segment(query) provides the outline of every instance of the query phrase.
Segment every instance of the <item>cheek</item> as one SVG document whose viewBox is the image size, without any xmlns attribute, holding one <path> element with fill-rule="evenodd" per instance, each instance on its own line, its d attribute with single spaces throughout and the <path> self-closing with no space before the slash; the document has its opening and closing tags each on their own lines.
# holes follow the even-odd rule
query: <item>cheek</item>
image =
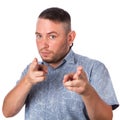
<svg viewBox="0 0 120 120">
<path fill-rule="evenodd" d="M 44 47 L 48 45 L 43 42 L 44 41 L 36 40 L 36 41 L 36 45 L 38 49 L 44 48 Z"/>
<path fill-rule="evenodd" d="M 36 45 L 38 50 L 40 50 L 42 46 L 41 42 L 40 41 L 36 41 Z"/>
<path fill-rule="evenodd" d="M 67 40 L 63 40 L 65 41 L 60 43 L 60 48 L 63 49 L 67 50 L 69 48 L 69 44 Z"/>
<path fill-rule="evenodd" d="M 68 50 L 68 46 L 69 46 L 66 40 L 65 42 L 61 41 L 61 42 L 57 42 L 57 43 L 53 45 L 52 43 L 51 48 L 54 50 L 52 51 L 56 51 L 57 53 L 60 52 L 58 53 L 65 52 Z"/>
<path fill-rule="evenodd" d="M 37 49 L 39 47 L 39 43 L 36 39 L 36 43 Z"/>
<path fill-rule="evenodd" d="M 54 49 L 52 50 L 56 49 L 60 49 L 63 44 L 61 43 L 63 42 L 53 42 L 49 44 L 50 49 Z"/>
</svg>

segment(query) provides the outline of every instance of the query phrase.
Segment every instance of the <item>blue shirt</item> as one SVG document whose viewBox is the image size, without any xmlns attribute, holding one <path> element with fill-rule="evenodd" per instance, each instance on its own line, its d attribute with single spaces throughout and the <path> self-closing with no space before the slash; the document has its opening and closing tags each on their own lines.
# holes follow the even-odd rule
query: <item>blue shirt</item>
<svg viewBox="0 0 120 120">
<path fill-rule="evenodd" d="M 46 80 L 33 86 L 26 100 L 25 115 L 25 120 L 89 120 L 84 103 L 83 102 L 81 96 L 74 92 L 67 90 L 63 85 L 63 79 L 64 75 L 72 72 L 76 72 L 76 68 L 79 66 L 82 66 L 86 73 L 89 81 L 91 85 L 92 85 L 99 95 L 107 104 L 112 105 L 113 109 L 115 109 L 118 105 L 118 103 L 111 81 L 108 71 L 104 64 L 96 60 L 91 59 L 87 57 L 76 54 L 71 50 L 70 51 L 64 59 L 62 63 L 56 68 L 55 69 L 48 65 L 48 64 L 44 62 L 42 63 L 48 66 L 48 72 Z M 28 71 L 29 65 L 28 65 L 26 69 L 22 72 L 22 78 L 26 73 Z"/>
</svg>

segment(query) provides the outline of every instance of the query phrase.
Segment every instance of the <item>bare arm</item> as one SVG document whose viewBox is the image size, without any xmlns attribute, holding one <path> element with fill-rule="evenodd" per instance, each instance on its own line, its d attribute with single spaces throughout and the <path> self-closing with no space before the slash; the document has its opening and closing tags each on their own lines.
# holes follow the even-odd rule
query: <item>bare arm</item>
<svg viewBox="0 0 120 120">
<path fill-rule="evenodd" d="M 82 98 L 87 110 L 89 118 L 91 119 L 89 120 L 112 120 L 112 108 L 111 106 L 106 104 L 98 95 L 94 88 L 90 85 L 88 81 L 85 73 L 82 68 L 83 67 L 78 67 L 77 72 L 74 74 L 69 74 L 64 76 L 64 78 L 63 83 L 66 88 L 75 92 L 76 92 L 81 95 Z"/>
<path fill-rule="evenodd" d="M 43 82 L 41 81 L 45 80 L 46 75 L 47 71 L 47 68 L 46 67 L 41 65 L 42 66 L 38 65 L 38 63 L 37 59 L 34 59 L 29 68 L 28 72 L 20 81 L 7 95 L 4 100 L 3 104 L 3 108 L 2 108 L 4 116 L 7 117 L 11 117 L 17 114 L 21 109 L 24 106 L 26 98 L 33 85 L 37 84 L 39 82 Z"/>
<path fill-rule="evenodd" d="M 7 95 L 4 100 L 3 107 L 3 113 L 5 117 L 10 117 L 15 115 L 20 111 L 24 104 L 27 96 L 32 86 L 31 84 L 27 82 L 28 81 L 24 78 L 17 84 L 18 85 L 14 87 Z"/>
<path fill-rule="evenodd" d="M 101 99 L 93 88 L 94 87 L 89 86 L 88 91 L 87 93 L 82 95 L 82 98 L 85 104 L 86 108 L 88 112 L 88 114 L 91 119 L 92 120 L 112 120 L 112 115 L 113 117 L 112 111 L 112 107 L 109 105 L 108 105 Z"/>
</svg>

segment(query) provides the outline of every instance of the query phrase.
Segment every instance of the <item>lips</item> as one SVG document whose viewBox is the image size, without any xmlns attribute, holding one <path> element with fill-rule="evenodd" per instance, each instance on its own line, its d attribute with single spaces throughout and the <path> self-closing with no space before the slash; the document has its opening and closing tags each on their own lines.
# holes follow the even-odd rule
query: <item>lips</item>
<svg viewBox="0 0 120 120">
<path fill-rule="evenodd" d="M 40 53 L 42 57 L 46 57 L 49 56 L 50 52 L 46 51 L 44 51 L 40 52 Z"/>
</svg>

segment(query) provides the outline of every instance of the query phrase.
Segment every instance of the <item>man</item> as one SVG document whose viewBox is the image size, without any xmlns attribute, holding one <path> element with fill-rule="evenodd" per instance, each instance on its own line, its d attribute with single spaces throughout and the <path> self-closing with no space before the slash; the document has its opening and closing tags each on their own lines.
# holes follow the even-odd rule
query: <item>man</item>
<svg viewBox="0 0 120 120">
<path fill-rule="evenodd" d="M 75 36 L 75 31 L 71 31 L 71 19 L 69 13 L 64 10 L 60 8 L 52 7 L 54 8 L 49 8 L 45 10 L 39 15 L 36 26 L 36 42 L 39 53 L 42 59 L 42 62 L 38 62 L 37 57 L 31 62 L 23 72 L 20 80 L 17 84 L 8 94 L 5 98 L 3 105 L 3 113 L 6 117 L 10 117 L 16 115 L 21 109 L 25 105 L 25 120 L 90 120 L 112 120 L 113 115 L 112 110 L 118 107 L 118 103 L 116 97 L 110 78 L 108 71 L 104 64 L 96 60 L 91 59 L 84 56 L 79 55 L 73 52 L 72 47 Z"/>
</svg>

